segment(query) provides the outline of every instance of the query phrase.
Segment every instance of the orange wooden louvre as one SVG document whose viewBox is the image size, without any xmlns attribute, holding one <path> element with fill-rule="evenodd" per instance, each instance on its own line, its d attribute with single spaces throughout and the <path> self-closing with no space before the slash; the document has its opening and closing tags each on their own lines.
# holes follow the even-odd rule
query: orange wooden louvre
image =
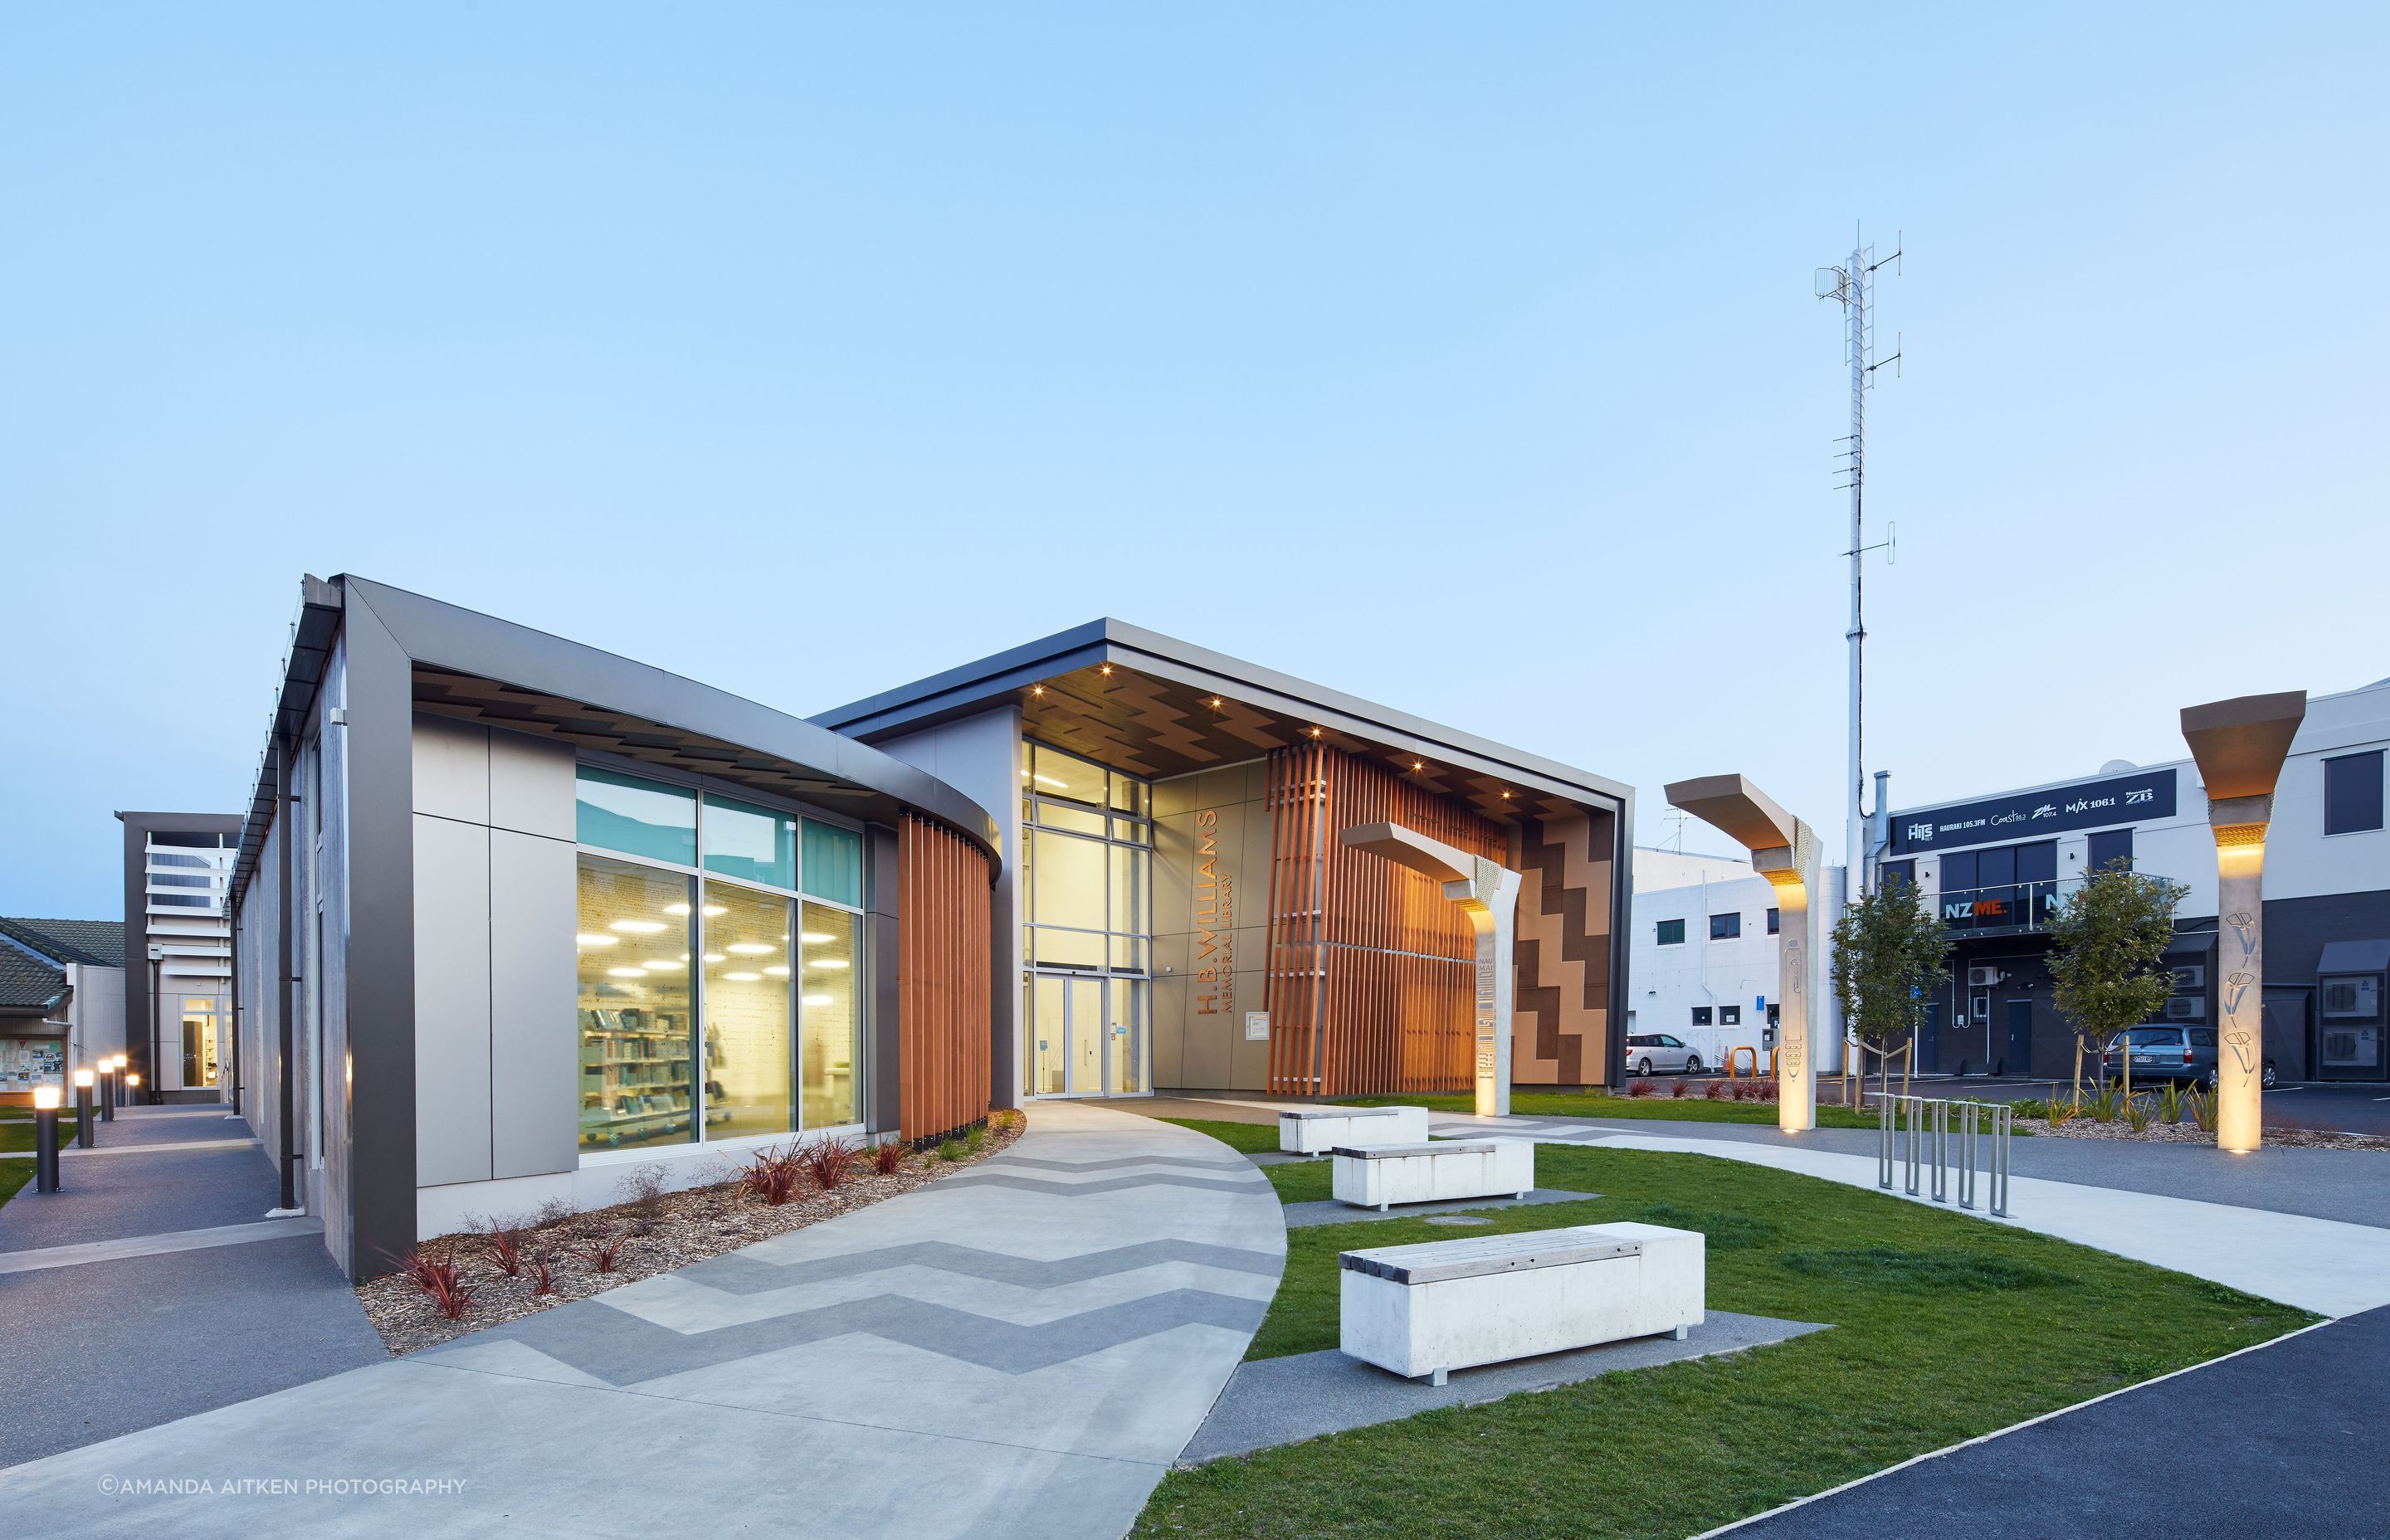
<svg viewBox="0 0 2390 1540">
<path fill-rule="evenodd" d="M 1268 761 L 1268 802 L 1273 816 L 1270 908 L 1271 1091 L 1277 1094 L 1334 1096 L 1464 1090 L 1471 1085 L 1474 1029 L 1474 935 L 1465 916 L 1431 878 L 1342 844 L 1340 832 L 1356 825 L 1392 821 L 1496 862 L 1507 859 L 1508 838 L 1502 826 L 1413 784 L 1388 767 L 1320 744 L 1274 751 Z"/>
<path fill-rule="evenodd" d="M 898 1011 L 902 1136 L 910 1141 L 942 1136 L 985 1118 L 990 1103 L 991 1002 L 990 981 L 990 876 L 987 859 L 974 845 L 935 824 L 907 814 L 899 820 Z"/>
</svg>

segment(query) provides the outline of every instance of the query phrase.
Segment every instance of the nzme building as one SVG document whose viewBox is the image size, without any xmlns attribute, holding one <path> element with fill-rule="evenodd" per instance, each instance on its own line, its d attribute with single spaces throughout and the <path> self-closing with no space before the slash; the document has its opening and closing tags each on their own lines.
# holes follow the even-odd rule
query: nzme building
<svg viewBox="0 0 2390 1540">
<path fill-rule="evenodd" d="M 632 1168 L 657 1164 L 676 1186 L 712 1178 L 726 1156 L 799 1136 L 935 1139 L 1025 1097 L 1146 1095 L 1158 1087 L 1322 1095 L 1464 1089 L 1471 1083 L 1478 979 L 1471 924 L 1432 879 L 1341 841 L 1343 828 L 1393 822 L 1524 875 L 1511 957 L 1513 1082 L 1576 1085 L 1619 1076 L 1632 795 L 1626 787 L 1124 624 L 1103 620 L 803 721 L 621 657 L 355 577 L 305 580 L 276 713 L 230 874 L 235 1096 L 282 1170 L 285 1204 L 323 1217 L 328 1248 L 354 1277 L 382 1271 L 417 1238 L 555 1200 L 609 1203 Z"/>
</svg>

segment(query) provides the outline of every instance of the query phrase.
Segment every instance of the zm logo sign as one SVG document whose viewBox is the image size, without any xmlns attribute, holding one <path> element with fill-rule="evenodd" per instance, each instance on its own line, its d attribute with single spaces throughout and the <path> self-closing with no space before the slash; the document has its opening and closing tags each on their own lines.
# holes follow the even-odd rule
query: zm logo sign
<svg viewBox="0 0 2390 1540">
<path fill-rule="evenodd" d="M 2090 781 L 2058 789 L 1963 804 L 1904 815 L 1895 826 L 1892 854 L 1965 847 L 2039 835 L 2172 817 L 2176 811 L 2176 770 L 2167 768 Z"/>
</svg>

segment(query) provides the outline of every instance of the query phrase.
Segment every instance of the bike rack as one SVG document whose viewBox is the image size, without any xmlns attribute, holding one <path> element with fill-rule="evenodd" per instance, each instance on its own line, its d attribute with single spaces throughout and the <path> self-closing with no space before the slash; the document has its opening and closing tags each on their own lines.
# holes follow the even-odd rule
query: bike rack
<svg viewBox="0 0 2390 1540">
<path fill-rule="evenodd" d="M 1976 1207 L 1978 1169 L 1985 1173 L 1986 1209 L 1995 1217 L 2008 1216 L 2013 1109 L 2007 1104 L 1910 1096 L 1884 1097 L 1879 1104 L 1879 1187 L 1888 1191 L 1894 1188 L 1895 1164 L 1900 1165 L 1905 1194 L 1940 1203 L 1950 1201 L 1951 1178 L 1955 1163 L 1958 1207 L 1972 1211 Z M 1952 1112 L 1958 1112 L 1958 1127 L 1954 1137 Z M 1905 1120 L 1906 1150 L 1900 1146 Z M 1988 1152 L 1980 1147 L 1988 1138 Z"/>
</svg>

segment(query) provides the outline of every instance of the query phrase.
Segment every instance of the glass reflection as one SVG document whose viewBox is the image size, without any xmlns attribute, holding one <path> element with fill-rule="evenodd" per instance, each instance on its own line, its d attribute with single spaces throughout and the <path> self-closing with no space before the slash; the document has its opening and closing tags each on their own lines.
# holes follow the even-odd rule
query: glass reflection
<svg viewBox="0 0 2390 1540">
<path fill-rule="evenodd" d="M 798 947 L 802 1127 L 809 1129 L 859 1123 L 861 1036 L 859 917 L 808 901 L 802 905 Z"/>
<path fill-rule="evenodd" d="M 789 1130 L 792 1127 L 790 1028 L 791 964 L 790 940 L 790 901 L 722 883 L 708 882 L 704 888 L 704 991 L 707 1134 L 710 1138 Z"/>
<path fill-rule="evenodd" d="M 578 1010 L 581 1070 L 579 1139 L 582 1149 L 623 1149 L 684 1142 L 693 1139 L 693 1025 L 691 1017 L 690 879 L 583 853 L 578 859 Z"/>
</svg>

